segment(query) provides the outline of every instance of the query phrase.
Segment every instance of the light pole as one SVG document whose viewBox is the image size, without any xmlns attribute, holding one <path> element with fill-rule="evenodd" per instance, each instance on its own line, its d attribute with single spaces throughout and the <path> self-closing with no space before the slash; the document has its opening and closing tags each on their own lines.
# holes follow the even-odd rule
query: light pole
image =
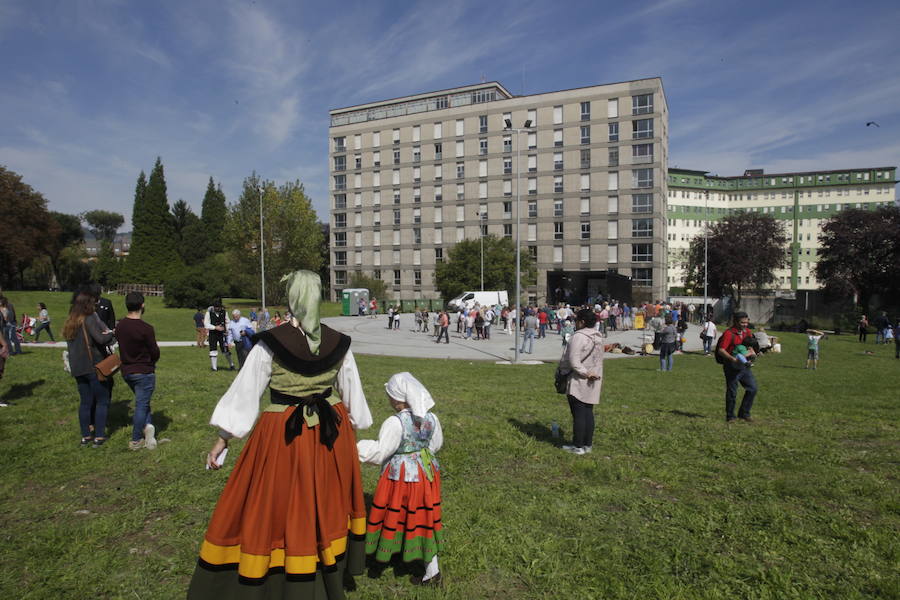
<svg viewBox="0 0 900 600">
<path fill-rule="evenodd" d="M 263 191 L 261 187 L 257 186 L 259 197 L 259 214 L 260 236 L 260 250 L 261 272 L 261 294 L 262 310 L 265 311 L 266 307 L 266 291 L 265 274 L 264 251 L 263 218 Z"/>
<path fill-rule="evenodd" d="M 707 305 L 708 283 L 708 244 L 709 222 L 708 204 L 709 194 L 709 190 L 704 190 L 704 197 L 705 201 L 704 210 L 704 218 L 705 222 L 704 233 L 704 288 L 703 317 L 703 323 L 706 322 L 708 312 Z"/>
<path fill-rule="evenodd" d="M 481 212 L 480 207 L 478 213 L 479 222 L 480 254 L 480 287 L 481 291 L 484 291 L 484 252 L 483 239 L 484 233 L 483 224 L 486 219 L 487 215 Z"/>
<path fill-rule="evenodd" d="M 515 132 L 516 136 L 516 246 L 515 274 L 516 282 L 515 298 L 516 320 L 514 324 L 515 329 L 514 346 L 514 363 L 519 363 L 519 321 L 521 318 L 521 301 L 520 244 L 520 226 L 521 222 L 520 211 L 520 135 L 523 131 L 530 131 L 532 123 L 530 119 L 524 122 L 523 128 L 513 128 L 511 119 L 505 119 L 505 130 Z"/>
</svg>

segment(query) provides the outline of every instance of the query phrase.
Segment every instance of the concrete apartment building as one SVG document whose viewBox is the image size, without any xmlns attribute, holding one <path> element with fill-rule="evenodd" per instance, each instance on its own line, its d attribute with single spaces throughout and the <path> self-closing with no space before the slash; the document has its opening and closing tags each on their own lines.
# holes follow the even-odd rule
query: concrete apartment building
<svg viewBox="0 0 900 600">
<path fill-rule="evenodd" d="M 489 234 L 515 239 L 517 171 L 521 185 L 521 248 L 537 260 L 537 284 L 522 290 L 533 301 L 555 301 L 563 288 L 577 301 L 607 289 L 609 271 L 632 278 L 635 299 L 662 297 L 666 290 L 666 226 L 668 111 L 661 79 L 654 78 L 516 97 L 495 81 L 330 110 L 331 290 L 336 300 L 356 272 L 382 279 L 392 299 L 438 298 L 433 279 L 436 263 L 445 260 L 456 242 Z M 518 134 L 504 129 L 507 118 L 519 129 L 530 119 L 532 130 Z"/>
<path fill-rule="evenodd" d="M 790 241 L 785 250 L 789 259 L 787 267 L 777 272 L 776 288 L 783 290 L 813 290 L 819 287 L 814 274 L 819 248 L 818 235 L 825 220 L 842 210 L 857 208 L 872 210 L 895 203 L 896 167 L 868 167 L 854 169 L 768 174 L 763 169 L 749 170 L 738 176 L 719 176 L 700 171 L 672 168 L 668 170 L 667 242 L 668 246 L 668 288 L 682 288 L 685 284 L 683 266 L 691 239 L 702 235 L 707 220 L 714 221 L 734 212 L 752 211 L 772 215 L 784 224 Z"/>
</svg>

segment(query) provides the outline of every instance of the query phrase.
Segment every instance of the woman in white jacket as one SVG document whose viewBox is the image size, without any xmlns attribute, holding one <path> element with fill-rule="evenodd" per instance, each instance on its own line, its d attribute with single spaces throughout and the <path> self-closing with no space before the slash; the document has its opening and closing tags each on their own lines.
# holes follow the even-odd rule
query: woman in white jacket
<svg viewBox="0 0 900 600">
<path fill-rule="evenodd" d="M 593 410 L 600 400 L 603 372 L 603 336 L 594 327 L 596 323 L 596 314 L 589 309 L 581 309 L 576 313 L 575 330 L 559 365 L 563 372 L 569 371 L 567 390 L 567 396 L 573 420 L 573 435 L 572 444 L 562 446 L 563 450 L 579 455 L 591 452 L 593 434 L 595 427 Z"/>
</svg>

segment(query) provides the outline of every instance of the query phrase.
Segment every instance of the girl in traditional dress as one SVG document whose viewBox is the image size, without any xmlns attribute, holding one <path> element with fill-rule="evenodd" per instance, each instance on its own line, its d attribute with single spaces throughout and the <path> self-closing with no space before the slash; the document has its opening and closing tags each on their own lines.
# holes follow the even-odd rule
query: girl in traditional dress
<svg viewBox="0 0 900 600">
<path fill-rule="evenodd" d="M 360 574 L 364 566 L 365 507 L 354 430 L 366 428 L 373 424 L 350 345 L 350 338 L 319 323 L 320 276 L 300 270 L 286 277 L 292 321 L 255 335 L 256 343 L 235 380 L 217 405 L 210 422 L 220 433 L 207 458 L 207 467 L 217 469 L 230 438 L 250 435 L 216 506 L 200 550 L 200 556 L 188 592 L 188 599 L 344 599 L 343 573 Z M 260 413 L 259 399 L 268 386 L 271 397 Z"/>
<path fill-rule="evenodd" d="M 426 566 L 424 575 L 411 577 L 411 582 L 418 585 L 441 586 L 442 580 L 438 565 L 438 555 L 443 549 L 440 472 L 438 463 L 434 455 L 442 446 L 443 439 L 441 426 L 437 416 L 429 412 L 434 402 L 428 390 L 407 371 L 393 375 L 385 385 L 389 401 L 396 413 L 383 422 L 377 440 L 362 440 L 357 443 L 360 461 L 383 465 L 383 472 L 377 486 L 366 528 L 366 553 L 375 555 L 377 561 L 387 563 L 395 553 L 400 553 L 404 562 L 423 561 Z"/>
</svg>

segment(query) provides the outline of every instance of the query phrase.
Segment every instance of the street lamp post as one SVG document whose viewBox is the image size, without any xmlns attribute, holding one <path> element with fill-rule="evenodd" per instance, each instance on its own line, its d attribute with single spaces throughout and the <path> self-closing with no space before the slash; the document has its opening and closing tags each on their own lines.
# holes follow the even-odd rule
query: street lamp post
<svg viewBox="0 0 900 600">
<path fill-rule="evenodd" d="M 515 296 L 516 321 L 514 324 L 515 329 L 514 356 L 514 363 L 519 363 L 519 324 L 518 322 L 521 318 L 521 301 L 520 244 L 520 226 L 521 222 L 520 211 L 520 134 L 531 129 L 532 120 L 525 120 L 523 128 L 513 128 L 512 123 L 510 119 L 505 119 L 505 130 L 515 132 L 516 136 L 516 248 L 515 271 L 516 285 Z"/>
<path fill-rule="evenodd" d="M 261 272 L 261 294 L 262 310 L 265 311 L 266 307 L 266 291 L 265 274 L 264 251 L 263 217 L 263 192 L 262 188 L 258 187 L 259 197 L 259 214 L 260 236 L 260 250 Z"/>
<path fill-rule="evenodd" d="M 709 190 L 704 190 L 704 218 L 705 222 L 704 233 L 704 292 L 703 315 L 703 323 L 705 323 L 708 315 L 707 303 L 708 287 L 708 244 L 709 222 L 708 204 L 709 194 Z"/>
<path fill-rule="evenodd" d="M 483 240 L 484 234 L 483 223 L 487 215 L 481 212 L 480 207 L 479 209 L 478 215 L 479 221 L 480 254 L 480 287 L 481 291 L 484 291 L 484 251 Z"/>
</svg>

